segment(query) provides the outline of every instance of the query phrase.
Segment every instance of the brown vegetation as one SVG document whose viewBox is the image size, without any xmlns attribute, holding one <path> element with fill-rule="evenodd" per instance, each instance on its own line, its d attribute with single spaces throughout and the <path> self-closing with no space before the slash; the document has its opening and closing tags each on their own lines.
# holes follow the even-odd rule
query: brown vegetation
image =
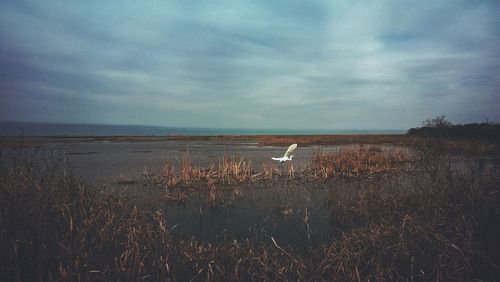
<svg viewBox="0 0 500 282">
<path fill-rule="evenodd" d="M 322 145 L 368 144 L 410 144 L 412 139 L 405 135 L 397 134 L 354 134 L 352 135 L 230 135 L 208 136 L 190 136 L 186 135 L 178 136 L 100 136 L 96 137 L 90 136 L 29 137 L 0 137 L 0 147 L 19 147 L 21 143 L 23 146 L 41 145 L 51 143 L 97 142 L 103 141 L 114 142 L 150 142 L 173 141 L 185 142 L 204 141 L 231 142 L 237 141 L 240 142 L 254 142 L 262 146 L 287 146 L 293 143 L 297 143 L 301 146 Z"/>
<path fill-rule="evenodd" d="M 216 164 L 212 164 L 207 167 L 192 166 L 188 152 L 175 161 L 167 162 L 161 172 L 147 175 L 150 179 L 168 189 L 179 187 L 187 187 L 194 184 L 198 184 L 211 187 L 217 184 L 229 185 L 234 184 L 261 181 L 267 181 L 283 179 L 296 180 L 307 180 L 311 181 L 322 180 L 337 176 L 346 176 L 350 177 L 401 170 L 406 163 L 415 160 L 403 149 L 396 147 L 389 151 L 382 151 L 380 146 L 350 146 L 340 147 L 339 151 L 326 153 L 321 151 L 316 152 L 310 165 L 302 170 L 295 169 L 292 162 L 281 165 L 276 163 L 262 164 L 260 172 L 254 168 L 251 161 L 244 158 L 224 157 Z"/>
<path fill-rule="evenodd" d="M 387 152 L 383 152 L 379 147 L 369 146 L 371 147 L 362 146 L 350 147 L 342 147 L 339 152 L 330 153 L 318 152 L 314 157 L 312 163 L 311 170 L 314 175 L 325 179 L 329 177 L 342 175 L 343 176 L 358 176 L 361 174 L 369 174 L 393 171 L 402 169 L 404 164 L 412 159 L 403 149 L 397 148 Z"/>
<path fill-rule="evenodd" d="M 494 280 L 499 278 L 500 244 L 497 236 L 500 231 L 498 220 L 500 213 L 499 175 L 496 167 L 482 168 L 480 176 L 455 172 L 445 165 L 445 159 L 427 155 L 423 152 L 419 159 L 421 167 L 437 167 L 413 183 L 412 189 L 380 194 L 381 187 L 369 189 L 355 201 L 349 204 L 338 202 L 332 205 L 331 216 L 341 230 L 335 239 L 303 253 L 282 245 L 272 237 L 270 241 L 261 242 L 246 240 L 216 244 L 195 240 L 176 239 L 171 236 L 161 210 L 142 210 L 127 198 L 117 195 L 103 194 L 99 187 L 90 187 L 54 161 L 32 157 L 3 158 L 0 169 L 0 280 L 150 280 L 212 281 L 219 280 L 341 280 Z M 216 194 L 215 183 L 234 183 L 240 181 L 251 181 L 254 175 L 248 162 L 240 159 L 224 159 L 216 166 L 202 169 L 192 167 L 187 156 L 177 168 L 167 167 L 161 175 L 165 185 L 189 185 L 196 181 L 203 181 Z M 393 171 L 405 157 L 396 152 L 388 155 L 369 148 L 342 151 L 337 154 L 318 153 L 316 167 L 328 166 L 332 175 L 382 171 Z M 290 171 L 274 176 L 274 169 L 265 168 L 259 177 L 290 177 Z"/>
<path fill-rule="evenodd" d="M 433 137 L 412 135 L 394 134 L 353 134 L 351 135 L 232 135 L 210 136 L 106 136 L 92 137 L 78 136 L 70 137 L 66 136 L 56 137 L 0 137 L 0 148 L 36 147 L 51 143 L 65 143 L 98 142 L 104 141 L 109 142 L 159 142 L 166 141 L 189 142 L 202 141 L 225 142 L 250 142 L 255 143 L 259 146 L 287 146 L 293 143 L 297 143 L 299 147 L 310 146 L 327 146 L 361 144 L 362 145 L 386 145 L 388 144 L 406 146 L 428 146 L 438 147 L 442 150 L 457 153 L 486 154 L 500 154 L 500 148 L 499 143 L 490 140 L 476 139 L 455 139 L 440 137 Z"/>
<path fill-rule="evenodd" d="M 395 134 L 352 134 L 350 135 L 278 135 L 274 136 L 270 135 L 259 136 L 258 141 L 259 145 L 286 146 L 292 143 L 296 143 L 300 146 L 323 145 L 339 145 L 362 144 L 408 144 L 412 141 L 405 135 Z"/>
<path fill-rule="evenodd" d="M 190 184 L 203 183 L 210 187 L 216 184 L 232 184 L 253 181 L 256 176 L 252 174 L 254 172 L 251 166 L 251 161 L 244 158 L 240 158 L 238 159 L 226 157 L 219 161 L 217 165 L 213 164 L 206 168 L 191 165 L 191 161 L 189 157 L 189 153 L 185 153 L 178 162 L 178 164 L 171 162 L 166 163 L 160 174 L 151 174 L 147 177 L 155 178 L 167 188 L 170 188 L 178 186 L 189 186 Z"/>
</svg>

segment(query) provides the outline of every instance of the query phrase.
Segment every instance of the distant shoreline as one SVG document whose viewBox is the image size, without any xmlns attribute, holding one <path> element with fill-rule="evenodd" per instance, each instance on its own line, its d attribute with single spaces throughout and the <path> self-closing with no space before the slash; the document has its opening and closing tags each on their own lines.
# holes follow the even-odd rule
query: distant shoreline
<svg viewBox="0 0 500 282">
<path fill-rule="evenodd" d="M 293 143 L 297 143 L 301 146 L 322 146 L 337 145 L 360 144 L 396 144 L 401 145 L 408 144 L 410 140 L 409 136 L 404 134 L 319 134 L 315 135 L 196 135 L 148 136 L 0 136 L 0 148 L 9 148 L 37 146 L 54 143 L 77 143 L 100 142 L 112 142 L 116 143 L 127 142 L 131 143 L 152 142 L 229 142 L 246 142 L 255 144 L 259 146 L 285 146 Z"/>
<path fill-rule="evenodd" d="M 20 122 L 4 121 L 0 121 L 0 136 L 19 136 L 42 137 L 73 137 L 77 138 L 82 137 L 106 137 L 155 136 L 161 137 L 180 136 L 222 136 L 233 135 L 237 136 L 244 135 L 252 136 L 257 135 L 346 135 L 385 134 L 404 134 L 408 130 L 396 129 L 282 129 L 278 128 L 274 129 L 229 128 L 210 128 L 176 127 L 146 126 L 138 125 L 115 125 L 93 124 L 76 124 L 54 123 Z"/>
</svg>

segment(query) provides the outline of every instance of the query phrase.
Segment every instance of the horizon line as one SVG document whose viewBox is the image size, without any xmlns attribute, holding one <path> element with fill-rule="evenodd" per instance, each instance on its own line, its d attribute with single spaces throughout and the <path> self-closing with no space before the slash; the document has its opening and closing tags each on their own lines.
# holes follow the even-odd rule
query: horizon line
<svg viewBox="0 0 500 282">
<path fill-rule="evenodd" d="M 409 129 L 397 128 L 327 128 L 323 129 L 319 128 L 282 128 L 278 127 L 274 128 L 262 128 L 240 127 L 208 127 L 188 126 L 166 125 L 159 125 L 137 124 L 123 124 L 101 123 L 83 123 L 79 122 L 75 123 L 61 122 L 30 121 L 22 121 L 4 120 L 0 120 L 0 123 L 21 123 L 42 124 L 65 125 L 80 125 L 103 126 L 113 126 L 124 127 L 128 126 L 139 127 L 165 128 L 178 129 L 206 129 L 229 130 L 253 130 L 257 131 L 259 130 L 266 131 L 279 130 L 302 131 L 406 131 Z"/>
</svg>

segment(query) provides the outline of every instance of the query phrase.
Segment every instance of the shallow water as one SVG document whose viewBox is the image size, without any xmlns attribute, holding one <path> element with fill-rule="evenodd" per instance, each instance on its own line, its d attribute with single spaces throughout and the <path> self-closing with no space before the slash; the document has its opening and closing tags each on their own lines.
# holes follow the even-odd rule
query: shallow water
<svg viewBox="0 0 500 282">
<path fill-rule="evenodd" d="M 404 189 L 402 179 L 407 176 L 381 175 L 377 177 L 351 178 L 341 178 L 324 182 L 309 182 L 291 181 L 247 184 L 237 185 L 224 185 L 217 188 L 217 200 L 215 204 L 209 201 L 209 188 L 201 186 L 188 193 L 189 199 L 182 202 L 169 201 L 163 197 L 161 192 L 147 185 L 134 184 L 121 186 L 128 196 L 136 200 L 138 204 L 146 210 L 162 210 L 165 216 L 167 224 L 173 236 L 186 239 L 193 238 L 210 242 L 230 242 L 234 240 L 241 241 L 246 239 L 271 242 L 271 236 L 281 245 L 304 250 L 330 241 L 351 226 L 347 226 L 339 223 L 332 209 L 332 205 L 344 204 L 351 204 L 355 201 L 369 189 L 379 189 L 383 187 L 386 192 Z M 239 193 L 237 197 L 233 196 L 236 188 Z"/>
<path fill-rule="evenodd" d="M 350 206 L 363 197 L 371 197 L 370 190 L 376 195 L 388 194 L 415 189 L 421 189 L 432 181 L 429 174 L 416 167 L 410 170 L 354 177 L 338 177 L 324 181 L 273 181 L 269 182 L 237 185 L 225 185 L 217 186 L 217 200 L 215 204 L 209 200 L 209 188 L 202 185 L 191 190 L 188 194 L 189 199 L 180 203 L 167 200 L 153 187 L 147 185 L 137 186 L 137 184 L 128 186 L 128 195 L 133 195 L 148 210 L 162 210 L 173 236 L 186 239 L 193 238 L 209 242 L 224 242 L 241 241 L 247 239 L 270 242 L 272 237 L 282 246 L 289 246 L 296 250 L 306 250 L 319 244 L 330 242 L 348 230 L 362 223 L 345 221 L 345 214 L 339 216 L 336 212 L 339 206 L 345 207 Z M 452 171 L 461 175 L 462 179 L 471 183 L 486 174 L 492 175 L 500 173 L 497 162 L 456 159 L 451 162 Z M 239 196 L 233 197 L 235 189 L 239 192 Z"/>
<path fill-rule="evenodd" d="M 210 242 L 229 242 L 250 239 L 270 242 L 272 236 L 280 245 L 305 250 L 316 245 L 330 241 L 351 226 L 340 223 L 332 209 L 334 205 L 346 205 L 355 201 L 370 189 L 386 193 L 412 188 L 416 177 L 421 177 L 422 168 L 415 167 L 409 162 L 402 171 L 356 178 L 344 178 L 340 177 L 323 182 L 308 183 L 296 181 L 288 181 L 215 186 L 218 191 L 216 204 L 208 200 L 208 187 L 197 187 L 188 193 L 189 199 L 181 203 L 170 201 L 164 197 L 164 190 L 145 181 L 144 174 L 160 171 L 166 162 L 178 163 L 182 157 L 188 155 L 192 165 L 205 167 L 213 163 L 217 164 L 223 157 L 245 158 L 251 160 L 254 169 L 259 171 L 263 164 L 272 164 L 271 156 L 281 156 L 286 149 L 285 147 L 260 147 L 253 143 L 231 142 L 190 142 L 166 141 L 133 143 L 97 142 L 50 144 L 41 149 L 37 154 L 53 154 L 63 158 L 67 165 L 73 169 L 75 173 L 92 182 L 104 182 L 111 193 L 124 193 L 143 209 L 150 211 L 162 210 L 172 235 L 181 238 L 194 238 Z M 473 179 L 479 177 L 486 171 L 499 173 L 498 162 L 483 158 L 458 157 L 445 159 L 447 164 L 455 171 Z M 347 146 L 331 146 L 329 147 L 299 147 L 295 152 L 295 157 L 292 163 L 297 170 L 304 168 L 310 163 L 315 151 L 338 151 Z M 389 154 L 397 150 L 402 150 L 412 155 L 412 149 L 389 145 L 377 146 L 381 151 Z M 30 155 L 31 149 L 24 149 L 23 153 Z M 238 196 L 233 196 L 236 189 L 240 192 Z M 15 153 L 4 149 L 2 153 Z M 121 184 L 117 184 L 121 180 L 127 180 Z"/>
<path fill-rule="evenodd" d="M 183 236 L 193 236 L 199 239 L 211 241 L 223 241 L 242 240 L 248 238 L 260 240 L 267 240 L 273 237 L 279 242 L 286 245 L 301 246 L 318 243 L 326 240 L 333 231 L 330 221 L 327 201 L 324 196 L 327 192 L 326 188 L 315 187 L 309 188 L 295 184 L 273 184 L 257 188 L 242 188 L 242 195 L 234 200 L 229 204 L 212 207 L 206 204 L 205 192 L 195 192 L 190 194 L 191 201 L 181 204 L 172 204 L 164 203 L 163 208 L 166 215 L 167 224 L 171 227 L 174 235 Z"/>
<path fill-rule="evenodd" d="M 176 165 L 184 156 L 188 156 L 192 165 L 205 167 L 211 164 L 216 164 L 225 157 L 244 158 L 251 160 L 253 167 L 258 171 L 263 164 L 271 165 L 274 161 L 269 158 L 283 155 L 288 147 L 259 146 L 255 143 L 245 142 L 212 142 L 208 141 L 192 142 L 166 141 L 160 142 L 98 142 L 64 143 L 52 143 L 46 145 L 40 150 L 46 152 L 54 152 L 65 157 L 67 163 L 77 174 L 94 183 L 99 182 L 111 183 L 123 179 L 139 180 L 145 172 L 159 171 L 168 161 Z M 304 168 L 310 161 L 314 153 L 318 150 L 334 150 L 336 147 L 298 147 L 294 153 L 293 165 L 298 169 Z M 26 148 L 22 150 L 29 153 L 32 149 Z M 5 152 L 12 151 L 11 149 L 1 149 Z"/>
</svg>

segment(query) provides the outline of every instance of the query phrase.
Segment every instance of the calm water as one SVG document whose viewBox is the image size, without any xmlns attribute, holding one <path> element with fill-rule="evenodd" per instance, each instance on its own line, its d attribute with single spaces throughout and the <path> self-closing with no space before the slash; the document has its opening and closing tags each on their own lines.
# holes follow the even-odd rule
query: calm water
<svg viewBox="0 0 500 282">
<path fill-rule="evenodd" d="M 154 136 L 177 135 L 255 135 L 259 134 L 284 135 L 317 134 L 398 134 L 407 132 L 404 130 L 345 130 L 315 130 L 305 129 L 301 130 L 279 129 L 249 129 L 227 128 L 193 128 L 146 126 L 132 125 L 107 125 L 85 124 L 36 123 L 30 122 L 0 122 L 0 136 Z"/>
<path fill-rule="evenodd" d="M 49 155 L 54 154 L 64 157 L 64 163 L 78 175 L 91 182 L 104 183 L 104 188 L 110 193 L 124 193 L 137 205 L 147 211 L 163 211 L 172 236 L 188 239 L 192 237 L 209 242 L 224 242 L 241 241 L 248 238 L 270 243 L 272 237 L 282 246 L 291 246 L 295 249 L 307 249 L 332 240 L 357 222 L 343 222 L 334 207 L 356 201 L 369 190 L 391 193 L 397 191 L 420 187 L 414 183 L 423 183 L 428 179 L 410 162 L 404 166 L 404 170 L 389 174 L 374 175 L 358 178 L 335 178 L 327 181 L 307 182 L 281 180 L 268 182 L 227 185 L 216 185 L 217 199 L 215 206 L 209 200 L 209 188 L 203 184 L 188 191 L 189 200 L 179 203 L 167 199 L 164 186 L 152 183 L 144 177 L 144 173 L 160 172 L 166 161 L 178 165 L 178 160 L 187 154 L 194 166 L 206 167 L 212 163 L 216 164 L 223 156 L 250 159 L 257 172 L 262 164 L 272 165 L 271 156 L 279 156 L 287 147 L 258 146 L 248 142 L 221 142 L 203 141 L 195 142 L 164 141 L 160 142 L 113 142 L 51 143 L 35 153 Z M 477 179 L 488 171 L 492 175 L 499 175 L 497 162 L 473 158 L 453 157 L 446 162 L 466 180 Z M 342 146 L 323 146 L 319 147 L 297 147 L 293 161 L 288 164 L 299 170 L 305 168 L 316 151 L 338 151 Z M 383 145 L 379 148 L 389 153 L 398 150 L 411 151 L 397 146 Z M 0 156 L 7 158 L 10 154 L 19 153 L 11 149 L 0 149 Z M 29 156 L 35 149 L 26 147 L 23 151 Z M 240 192 L 234 197 L 236 188 Z"/>
</svg>

